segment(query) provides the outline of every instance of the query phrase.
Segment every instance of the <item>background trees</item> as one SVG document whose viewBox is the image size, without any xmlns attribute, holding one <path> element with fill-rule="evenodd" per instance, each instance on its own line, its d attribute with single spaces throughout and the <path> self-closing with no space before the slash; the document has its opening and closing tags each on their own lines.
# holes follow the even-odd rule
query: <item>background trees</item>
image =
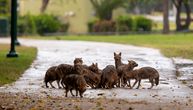
<svg viewBox="0 0 193 110">
<path fill-rule="evenodd" d="M 191 21 L 191 14 L 190 1 L 188 0 L 172 0 L 173 3 L 176 8 L 177 11 L 176 16 L 176 30 L 178 31 L 189 30 L 189 28 Z M 183 20 L 181 17 L 182 7 L 184 7 L 185 11 L 186 17 L 184 21 Z"/>
</svg>

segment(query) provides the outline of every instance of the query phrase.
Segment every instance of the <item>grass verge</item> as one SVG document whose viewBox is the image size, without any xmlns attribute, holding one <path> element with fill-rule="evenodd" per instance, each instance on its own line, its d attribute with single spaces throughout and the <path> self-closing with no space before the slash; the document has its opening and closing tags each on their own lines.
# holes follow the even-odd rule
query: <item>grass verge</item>
<svg viewBox="0 0 193 110">
<path fill-rule="evenodd" d="M 8 53 L 9 49 L 9 45 L 5 44 L 0 44 L 0 86 L 1 86 L 5 84 L 11 83 L 17 80 L 23 73 L 31 64 L 36 57 L 37 51 L 37 49 L 33 47 L 27 47 L 21 46 L 16 49 L 19 54 L 19 57 L 17 58 L 7 58 L 6 55 Z"/>
<path fill-rule="evenodd" d="M 180 57 L 184 58 L 193 59 L 193 36 L 190 32 L 190 34 L 171 34 L 167 35 L 161 34 L 141 34 L 123 35 L 104 36 L 92 36 L 88 35 L 76 36 L 62 36 L 38 37 L 34 37 L 32 38 L 43 39 L 68 40 L 77 40 L 90 41 L 105 42 L 109 42 L 123 44 L 129 44 L 139 46 L 155 48 L 160 49 L 161 53 L 166 56 L 169 57 Z"/>
</svg>

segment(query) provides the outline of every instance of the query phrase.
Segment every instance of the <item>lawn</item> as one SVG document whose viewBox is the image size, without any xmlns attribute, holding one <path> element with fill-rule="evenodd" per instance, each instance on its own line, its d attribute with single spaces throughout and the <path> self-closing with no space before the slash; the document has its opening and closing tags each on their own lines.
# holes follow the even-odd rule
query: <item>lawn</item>
<svg viewBox="0 0 193 110">
<path fill-rule="evenodd" d="M 17 80 L 24 72 L 27 68 L 29 68 L 33 61 L 36 57 L 37 51 L 37 49 L 33 47 L 28 47 L 20 46 L 16 49 L 19 54 L 19 57 L 17 58 L 7 58 L 6 55 L 8 53 L 9 49 L 9 45 L 5 44 L 0 44 L 0 86 L 4 85 L 5 84 L 11 83 Z"/>
<path fill-rule="evenodd" d="M 106 42 L 110 42 L 124 44 L 129 44 L 133 45 L 140 46 L 155 48 L 160 49 L 161 53 L 166 56 L 169 57 L 180 57 L 184 58 L 193 59 L 193 35 L 191 34 L 171 34 L 167 35 L 159 34 L 133 34 L 129 35 L 121 35 L 103 36 L 93 36 L 89 35 L 73 36 L 57 36 L 43 37 L 34 37 L 32 38 L 44 39 L 48 39 L 67 40 L 78 40 L 89 41 Z"/>
</svg>

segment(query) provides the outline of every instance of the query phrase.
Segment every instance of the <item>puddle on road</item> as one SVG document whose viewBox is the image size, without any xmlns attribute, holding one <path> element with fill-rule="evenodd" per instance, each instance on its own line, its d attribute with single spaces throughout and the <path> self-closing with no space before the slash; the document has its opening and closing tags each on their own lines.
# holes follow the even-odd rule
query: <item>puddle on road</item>
<svg viewBox="0 0 193 110">
<path fill-rule="evenodd" d="M 192 89 L 193 89 L 193 61 L 188 59 L 177 58 L 173 58 L 173 61 L 176 66 L 176 71 L 177 79 L 182 82 L 182 83 L 186 85 Z"/>
</svg>

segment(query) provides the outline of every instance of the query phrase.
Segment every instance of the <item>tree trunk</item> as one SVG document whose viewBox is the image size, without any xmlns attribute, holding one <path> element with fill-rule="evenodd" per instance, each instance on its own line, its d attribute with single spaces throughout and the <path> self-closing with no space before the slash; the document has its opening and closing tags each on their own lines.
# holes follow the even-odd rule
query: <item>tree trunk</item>
<svg viewBox="0 0 193 110">
<path fill-rule="evenodd" d="M 176 31 L 180 31 L 189 30 L 189 28 L 191 21 L 191 17 L 190 13 L 191 15 L 191 10 L 189 4 L 189 3 L 184 0 L 178 0 L 175 2 L 175 6 L 177 10 L 176 19 Z M 186 17 L 185 22 L 186 23 L 182 24 L 182 20 L 180 14 L 181 14 L 181 10 L 183 4 L 184 5 L 186 13 Z"/>
<path fill-rule="evenodd" d="M 181 19 L 180 15 L 181 11 L 182 0 L 177 2 L 179 3 L 176 5 L 177 14 L 176 12 L 176 31 L 180 31 L 181 29 Z"/>
<path fill-rule="evenodd" d="M 169 1 L 167 0 L 163 0 L 163 32 L 164 34 L 168 34 L 169 32 L 169 17 L 168 19 L 169 16 L 169 12 L 168 14 L 169 8 Z"/>
<path fill-rule="evenodd" d="M 42 5 L 40 10 L 42 14 L 43 13 L 44 13 L 47 8 L 48 4 L 50 0 L 42 0 Z"/>
</svg>

